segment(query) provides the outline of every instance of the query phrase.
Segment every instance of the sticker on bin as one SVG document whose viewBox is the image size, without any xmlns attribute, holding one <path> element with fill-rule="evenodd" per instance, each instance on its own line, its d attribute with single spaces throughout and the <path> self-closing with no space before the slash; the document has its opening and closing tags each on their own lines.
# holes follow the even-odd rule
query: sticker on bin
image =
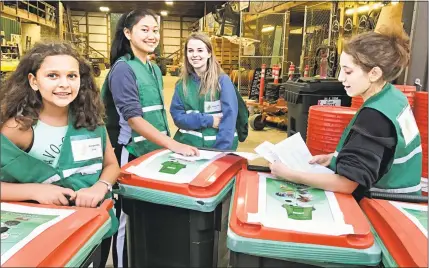
<svg viewBox="0 0 429 268">
<path fill-rule="evenodd" d="M 259 173 L 258 212 L 248 214 L 248 222 L 260 222 L 264 227 L 302 232 L 336 236 L 354 234 L 353 226 L 345 223 L 343 214 L 334 193 L 291 182 L 276 179 L 271 175 Z"/>
<path fill-rule="evenodd" d="M 97 208 L 69 207 L 18 202 L 9 203 L 1 201 L 1 267 L 80 267 L 91 253 L 90 249 L 97 247 L 108 232 L 111 226 L 111 221 L 108 212 L 113 206 L 112 200 L 105 200 L 101 206 Z"/>
<path fill-rule="evenodd" d="M 318 100 L 318 105 L 327 106 L 341 106 L 341 99 L 325 99 L 321 100 Z"/>
<path fill-rule="evenodd" d="M 31 207 L 28 207 L 14 204 L 2 203 L 1 216 L 2 220 L 1 225 L 2 230 L 1 239 L 1 265 L 2 265 L 27 244 L 40 234 L 53 225 L 59 222 L 76 211 L 72 210 L 67 210 Z"/>
<path fill-rule="evenodd" d="M 193 161 L 187 161 L 182 157 L 168 150 L 164 150 L 151 156 L 137 165 L 128 167 L 126 170 L 128 172 L 144 178 L 167 182 L 170 182 L 182 184 L 186 184 L 192 181 L 208 166 L 216 160 L 226 155 L 222 153 L 213 153 L 210 158 L 191 159 Z"/>
</svg>

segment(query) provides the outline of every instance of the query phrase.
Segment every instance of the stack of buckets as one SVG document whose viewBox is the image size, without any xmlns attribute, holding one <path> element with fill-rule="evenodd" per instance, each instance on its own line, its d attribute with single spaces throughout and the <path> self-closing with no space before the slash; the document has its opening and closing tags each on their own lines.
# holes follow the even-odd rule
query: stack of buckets
<svg viewBox="0 0 429 268">
<path fill-rule="evenodd" d="M 360 96 L 355 96 L 357 97 L 352 97 L 351 107 L 357 109 L 358 109 L 363 105 L 364 101 L 362 97 Z"/>
<path fill-rule="evenodd" d="M 406 96 L 411 107 L 412 109 L 414 106 L 414 95 L 416 91 L 416 87 L 415 86 L 399 85 L 394 85 L 396 88 L 403 92 L 405 96 Z M 356 96 L 358 97 L 353 97 L 352 100 L 351 107 L 354 108 L 358 109 L 362 106 L 364 102 L 362 97 L 360 96 Z"/>
<path fill-rule="evenodd" d="M 357 111 L 358 110 L 350 107 L 334 106 L 322 106 L 316 105 L 310 107 L 309 111 L 307 133 L 307 145 L 312 155 L 326 154 L 334 152 L 343 132 Z"/>
<path fill-rule="evenodd" d="M 415 100 L 414 113 L 421 137 L 422 148 L 423 152 L 422 173 L 422 182 L 421 180 L 423 194 L 426 195 L 428 194 L 428 187 L 427 189 L 428 183 L 428 92 L 415 92 Z"/>
</svg>

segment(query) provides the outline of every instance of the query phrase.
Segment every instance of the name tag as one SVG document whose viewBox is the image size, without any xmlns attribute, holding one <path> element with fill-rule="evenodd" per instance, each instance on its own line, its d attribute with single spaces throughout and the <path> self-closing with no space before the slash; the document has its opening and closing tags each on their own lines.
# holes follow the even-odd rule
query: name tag
<svg viewBox="0 0 429 268">
<path fill-rule="evenodd" d="M 217 101 L 209 102 L 205 101 L 204 104 L 204 112 L 207 113 L 217 112 L 221 112 L 221 101 L 219 100 Z"/>
<path fill-rule="evenodd" d="M 87 139 L 79 140 L 72 140 L 71 143 L 72 150 L 73 156 L 75 162 L 98 158 L 102 158 L 103 156 L 102 152 L 101 139 L 100 137 L 96 138 Z"/>
<path fill-rule="evenodd" d="M 408 105 L 402 112 L 398 117 L 397 120 L 400 126 L 402 134 L 404 138 L 406 146 L 412 141 L 414 140 L 414 139 L 419 133 L 418 127 L 416 122 L 412 111 L 410 106 Z"/>
</svg>

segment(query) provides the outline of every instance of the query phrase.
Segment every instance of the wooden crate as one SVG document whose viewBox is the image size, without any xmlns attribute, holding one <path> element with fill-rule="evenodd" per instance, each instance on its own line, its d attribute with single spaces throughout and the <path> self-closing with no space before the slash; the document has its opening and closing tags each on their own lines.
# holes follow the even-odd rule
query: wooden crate
<svg viewBox="0 0 429 268">
<path fill-rule="evenodd" d="M 212 36 L 211 41 L 214 55 L 215 55 L 217 60 L 221 65 L 225 72 L 229 74 L 233 69 L 238 69 L 239 53 L 239 45 L 230 42 L 227 38 L 222 37 L 218 37 Z"/>
</svg>

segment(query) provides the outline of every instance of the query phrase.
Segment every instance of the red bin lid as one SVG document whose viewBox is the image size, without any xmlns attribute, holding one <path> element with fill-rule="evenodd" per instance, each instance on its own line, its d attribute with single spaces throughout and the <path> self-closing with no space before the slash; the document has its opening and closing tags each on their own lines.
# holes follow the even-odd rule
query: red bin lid
<svg viewBox="0 0 429 268">
<path fill-rule="evenodd" d="M 428 267 L 428 260 L 427 256 L 428 248 L 427 231 L 421 221 L 427 221 L 427 204 L 412 204 L 400 202 L 394 202 L 385 200 L 371 199 L 365 198 L 359 203 L 383 243 L 399 267 Z M 426 213 L 426 219 L 423 217 Z"/>
</svg>

